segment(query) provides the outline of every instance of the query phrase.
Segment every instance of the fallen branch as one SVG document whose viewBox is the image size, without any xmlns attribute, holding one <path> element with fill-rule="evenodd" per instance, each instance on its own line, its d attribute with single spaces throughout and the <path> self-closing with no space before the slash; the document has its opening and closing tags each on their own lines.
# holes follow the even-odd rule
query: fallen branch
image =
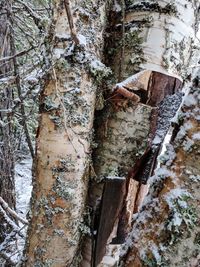
<svg viewBox="0 0 200 267">
<path fill-rule="evenodd" d="M 24 224 L 28 225 L 28 221 L 25 219 L 19 216 L 15 211 L 11 209 L 8 205 L 3 199 L 4 198 L 0 197 L 0 203 L 4 210 L 7 212 L 13 217 L 17 220 Z"/>
</svg>

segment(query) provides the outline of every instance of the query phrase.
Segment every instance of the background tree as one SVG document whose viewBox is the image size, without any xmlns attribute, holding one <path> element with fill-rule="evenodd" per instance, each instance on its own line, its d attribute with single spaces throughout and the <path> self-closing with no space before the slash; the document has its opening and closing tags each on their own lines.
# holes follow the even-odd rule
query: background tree
<svg viewBox="0 0 200 267">
<path fill-rule="evenodd" d="M 5 85 L 0 91 L 0 150 L 0 196 L 4 198 L 7 202 L 11 208 L 15 208 L 14 173 L 14 129 L 12 123 L 12 116 L 7 112 L 11 107 L 13 103 L 13 88 L 9 85 Z M 4 14 L 0 18 L 1 29 L 0 30 L 0 51 L 1 57 L 8 57 L 11 55 L 10 38 L 11 26 L 9 18 L 9 13 L 11 9 L 11 1 L 1 1 L 0 8 Z M 1 206 L 0 213 L 0 222 L 1 226 L 0 233 L 0 242 L 2 243 L 5 239 L 7 234 L 11 232 L 12 226 L 9 221 L 5 216 L 4 211 Z M 13 69 L 11 63 L 5 60 L 1 61 L 0 72 L 0 78 L 6 80 L 10 73 Z"/>
<path fill-rule="evenodd" d="M 40 81 L 44 74 L 43 65 L 43 53 L 45 30 L 45 25 L 47 22 L 48 8 L 37 1 L 33 1 L 27 5 L 25 1 L 1 1 L 0 15 L 1 27 L 0 32 L 1 38 L 0 45 L 1 43 L 0 72 L 0 168 L 0 189 L 1 239 L 1 254 L 0 264 L 16 265 L 21 255 L 20 247 L 18 250 L 18 238 L 24 239 L 24 227 L 19 222 L 27 223 L 15 213 L 16 204 L 15 185 L 14 175 L 15 177 L 15 163 L 23 157 L 27 157 L 30 151 L 32 158 L 34 155 L 34 146 L 31 144 L 34 143 L 35 130 L 37 126 L 37 99 L 40 89 Z M 43 13 L 43 23 L 40 23 L 39 17 Z M 37 4 L 33 10 L 31 4 Z M 46 70 L 48 69 L 46 64 Z"/>
</svg>

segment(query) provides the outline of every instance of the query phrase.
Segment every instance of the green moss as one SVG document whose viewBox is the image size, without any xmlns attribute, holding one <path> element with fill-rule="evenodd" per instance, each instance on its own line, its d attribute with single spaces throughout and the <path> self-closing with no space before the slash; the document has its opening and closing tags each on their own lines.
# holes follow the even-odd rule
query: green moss
<svg viewBox="0 0 200 267">
<path fill-rule="evenodd" d="M 153 255 L 149 256 L 146 256 L 146 257 L 142 259 L 142 265 L 143 263 L 142 267 L 169 267 L 167 263 L 163 258 L 159 261 L 156 260 Z"/>
<path fill-rule="evenodd" d="M 69 187 L 67 183 L 63 181 L 63 179 L 58 176 L 57 178 L 56 176 L 56 180 L 52 188 L 52 191 L 56 193 L 57 196 L 65 199 L 66 200 L 72 200 L 74 196 L 74 189 Z"/>
<path fill-rule="evenodd" d="M 189 199 L 190 201 L 191 197 L 187 195 L 182 195 L 184 196 L 179 197 L 173 201 L 173 205 L 171 208 L 170 206 L 171 212 L 165 226 L 167 231 L 168 231 L 169 237 L 168 241 L 167 241 L 170 246 L 176 243 L 183 235 L 190 234 L 190 230 L 196 225 L 198 218 L 196 211 L 196 209 L 190 204 L 189 203 Z"/>
<path fill-rule="evenodd" d="M 64 71 L 65 69 L 65 71 L 70 68 L 70 64 L 69 63 L 65 58 L 61 57 L 60 58 L 56 60 L 55 64 L 55 68 L 59 71 Z"/>
</svg>

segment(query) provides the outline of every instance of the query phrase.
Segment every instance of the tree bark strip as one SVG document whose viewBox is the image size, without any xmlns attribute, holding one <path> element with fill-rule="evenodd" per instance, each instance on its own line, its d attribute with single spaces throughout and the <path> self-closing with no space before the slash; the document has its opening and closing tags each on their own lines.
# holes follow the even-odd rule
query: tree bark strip
<svg viewBox="0 0 200 267">
<path fill-rule="evenodd" d="M 106 247 L 107 241 L 119 216 L 123 204 L 125 193 L 126 195 L 126 180 L 127 179 L 118 177 L 119 178 L 109 178 L 109 176 L 106 180 L 104 187 L 102 198 L 100 213 L 101 213 L 99 225 L 97 234 L 95 250 L 95 255 L 94 266 L 98 266 L 106 252 Z"/>
</svg>

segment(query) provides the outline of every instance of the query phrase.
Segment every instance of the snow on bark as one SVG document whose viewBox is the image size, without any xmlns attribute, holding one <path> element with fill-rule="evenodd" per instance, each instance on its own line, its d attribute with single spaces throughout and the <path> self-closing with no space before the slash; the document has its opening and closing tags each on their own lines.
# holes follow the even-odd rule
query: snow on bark
<svg viewBox="0 0 200 267">
<path fill-rule="evenodd" d="M 142 64 L 142 68 L 156 71 L 182 79 L 182 75 L 190 63 L 191 49 L 196 36 L 196 30 L 195 26 L 197 18 L 198 2 L 196 1 L 178 0 L 173 2 L 169 0 L 161 0 L 159 1 L 140 1 L 134 2 L 128 6 L 128 13 L 126 17 L 126 23 L 130 23 L 136 21 L 149 20 L 149 24 L 143 28 L 140 34 L 144 41 L 142 47 L 144 63 Z"/>
<path fill-rule="evenodd" d="M 103 187 L 103 181 L 108 176 L 125 176 L 137 181 L 131 186 L 127 186 L 127 193 L 124 204 L 128 208 L 128 203 L 133 202 L 130 206 L 136 206 L 131 210 L 123 211 L 119 214 L 118 231 L 129 230 L 131 226 L 131 219 L 133 212 L 137 212 L 140 205 L 148 188 L 144 185 L 156 166 L 157 155 L 170 125 L 170 121 L 175 114 L 181 102 L 181 94 L 177 93 L 190 61 L 193 41 L 195 41 L 198 17 L 198 1 L 177 1 L 173 3 L 169 1 L 128 1 L 125 6 L 121 2 L 121 10 L 116 7 L 117 1 L 113 2 L 114 8 L 110 8 L 109 22 L 106 31 L 105 51 L 108 52 L 104 62 L 112 68 L 116 82 L 113 86 L 114 90 L 106 95 L 106 106 L 103 111 L 97 114 L 96 125 L 96 140 L 98 146 L 93 155 L 95 176 L 98 181 L 98 185 L 92 184 L 89 203 L 98 209 Z M 103 260 L 105 266 L 110 266 L 110 262 L 106 265 L 105 259 L 110 251 L 109 239 L 108 239 L 107 252 Z M 99 258 L 100 251 L 96 249 L 94 257 Z M 103 226 L 97 223 L 94 227 L 103 229 Z M 157 251 L 153 244 L 154 254 L 157 255 Z M 146 77 L 145 86 L 142 77 Z M 102 234 L 97 232 L 97 239 Z M 112 242 L 117 241 L 115 237 Z M 95 266 L 100 263 L 96 261 Z"/>
<path fill-rule="evenodd" d="M 86 4 L 86 1 L 71 1 L 72 17 L 76 29 L 78 44 L 74 43 L 74 37 L 69 29 L 68 18 L 64 6 L 58 1 L 54 1 L 58 4 L 54 7 L 53 28 L 55 35 L 53 42 L 53 66 L 41 96 L 40 105 L 40 118 L 36 148 L 35 177 L 33 181 L 33 190 L 31 216 L 26 253 L 25 266 L 53 266 L 57 267 L 76 266 L 80 260 L 78 249 L 82 236 L 89 231 L 83 217 L 87 192 L 90 161 L 90 147 L 92 139 L 92 131 L 96 92 L 96 83 L 110 71 L 101 64 L 101 69 L 90 66 L 92 62 L 101 60 L 99 49 L 102 45 L 102 32 L 103 26 L 100 19 L 104 11 L 102 2 L 92 1 Z M 96 8 L 98 2 L 101 8 Z"/>
<path fill-rule="evenodd" d="M 120 266 L 134 267 L 139 266 L 149 266 L 150 263 L 153 266 L 198 266 L 199 253 L 196 249 L 196 245 L 199 239 L 199 200 L 199 189 L 198 185 L 199 165 L 199 139 L 194 140 L 190 150 L 186 152 L 184 143 L 187 138 L 192 139 L 192 136 L 199 131 L 199 122 L 197 118 L 199 114 L 200 106 L 199 96 L 200 92 L 200 88 L 193 86 L 188 97 L 193 96 L 197 101 L 195 106 L 188 106 L 186 97 L 186 105 L 183 106 L 180 114 L 181 118 L 172 135 L 171 145 L 174 148 L 175 154 L 172 161 L 168 156 L 171 152 L 171 147 L 169 153 L 167 148 L 165 165 L 160 168 L 151 180 L 152 184 L 148 198 L 146 200 L 141 212 L 135 217 L 132 231 L 124 247 L 124 251 L 121 256 L 124 260 Z M 182 131 L 180 125 L 190 124 L 184 136 L 180 139 L 178 131 Z M 193 261 L 195 265 L 190 265 Z"/>
</svg>

